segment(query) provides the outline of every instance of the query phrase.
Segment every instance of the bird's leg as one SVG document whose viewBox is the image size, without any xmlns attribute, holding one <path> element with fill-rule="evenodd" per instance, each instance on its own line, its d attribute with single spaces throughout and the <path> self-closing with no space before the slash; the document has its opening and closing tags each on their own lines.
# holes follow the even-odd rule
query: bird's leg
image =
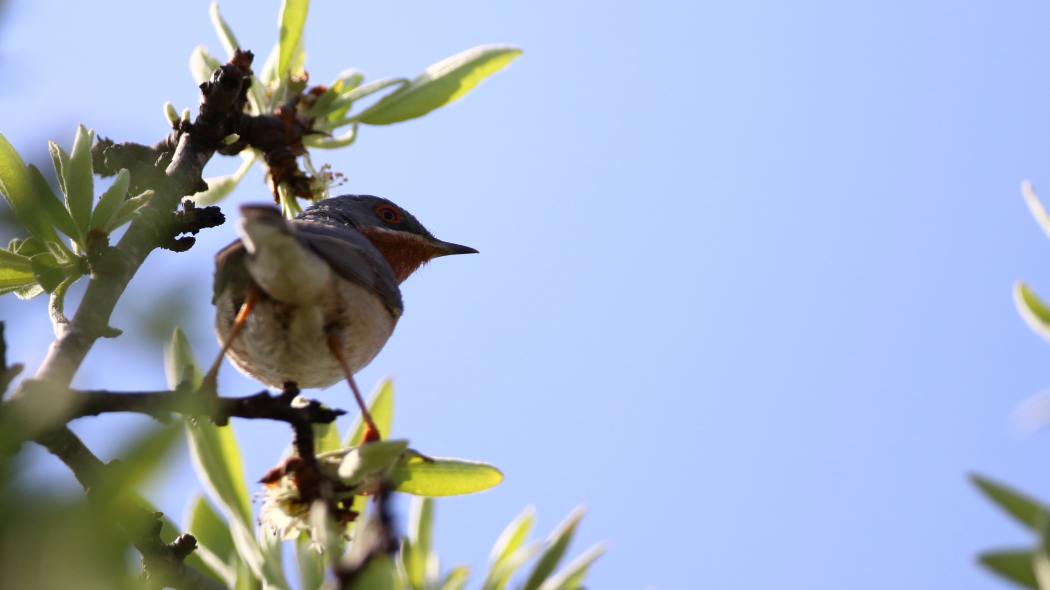
<svg viewBox="0 0 1050 590">
<path fill-rule="evenodd" d="M 328 347 L 340 365 L 346 380 L 354 395 L 356 402 L 359 407 L 365 425 L 363 442 L 367 443 L 380 440 L 381 435 L 368 409 L 342 353 L 342 345 L 341 340 L 335 329 L 329 329 L 327 336 Z"/>
<path fill-rule="evenodd" d="M 258 294 L 256 288 L 249 288 L 244 301 L 241 306 L 219 352 L 202 380 L 202 390 L 217 391 L 217 375 L 223 359 L 236 338 L 245 326 L 257 300 Z"/>
</svg>

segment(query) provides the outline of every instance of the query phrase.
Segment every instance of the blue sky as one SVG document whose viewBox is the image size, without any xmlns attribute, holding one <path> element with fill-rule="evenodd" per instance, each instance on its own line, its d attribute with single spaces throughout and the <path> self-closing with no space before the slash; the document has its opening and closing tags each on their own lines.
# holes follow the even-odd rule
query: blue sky
<svg viewBox="0 0 1050 590">
<path fill-rule="evenodd" d="M 417 215 L 438 237 L 475 246 L 482 255 L 437 261 L 403 285 L 407 311 L 387 349 L 359 377 L 363 385 L 393 374 L 398 396 L 395 433 L 427 453 L 484 459 L 502 467 L 508 479 L 491 493 L 438 503 L 437 541 L 444 563 L 481 565 L 499 529 L 527 504 L 535 504 L 543 533 L 578 503 L 589 507 L 575 550 L 607 538 L 611 550 L 592 571 L 595 588 L 1003 588 L 972 564 L 977 550 L 1030 540 L 970 489 L 964 476 L 976 469 L 1050 499 L 1049 435 L 1020 436 L 1008 419 L 1020 400 L 1050 387 L 1050 347 L 1029 332 L 1013 311 L 1009 287 L 1019 277 L 1050 294 L 1050 244 L 1031 221 L 1017 190 L 1025 177 L 1050 190 L 1050 8 L 1041 2 L 654 2 L 650 3 L 478 2 L 314 2 L 306 31 L 309 72 L 320 83 L 353 65 L 376 77 L 413 74 L 436 60 L 476 44 L 501 41 L 522 46 L 526 55 L 463 101 L 416 122 L 364 130 L 355 147 L 318 157 L 348 175 L 345 191 L 388 195 Z M 23 153 L 41 153 L 48 137 L 69 145 L 77 121 L 119 140 L 154 141 L 166 131 L 161 104 L 196 105 L 186 58 L 198 42 L 221 54 L 204 3 L 12 1 L 0 26 L 0 129 Z M 78 386 L 144 389 L 163 387 L 160 346 L 137 323 L 155 297 L 177 298 L 188 313 L 181 321 L 202 355 L 218 349 L 209 329 L 211 254 L 234 236 L 231 224 L 205 233 L 189 254 L 158 253 L 133 283 L 114 321 L 129 336 L 99 344 L 77 379 Z M 41 306 L 2 298 L 0 314 L 20 340 L 15 356 L 32 365 L 42 358 L 51 334 Z M 243 43 L 264 55 L 274 40 L 277 3 L 224 2 L 221 7 Z M 252 478 L 271 467 L 289 439 L 278 425 L 237 423 Z M 145 420 L 108 418 L 78 423 L 77 430 L 105 456 Z M 182 458 L 150 494 L 176 517 L 197 482 Z M 70 486 L 71 479 L 40 451 L 30 450 L 35 478 Z M 226 393 L 249 393 L 258 387 L 227 368 L 220 384 Z M 256 175 L 227 204 L 268 198 Z M 317 394 L 328 403 L 350 405 L 344 387 Z M 216 174 L 236 163 L 213 163 Z"/>
</svg>

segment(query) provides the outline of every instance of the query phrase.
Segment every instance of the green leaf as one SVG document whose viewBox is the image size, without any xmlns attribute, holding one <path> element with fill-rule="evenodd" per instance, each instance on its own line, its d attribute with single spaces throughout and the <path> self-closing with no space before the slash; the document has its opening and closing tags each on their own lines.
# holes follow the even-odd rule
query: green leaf
<svg viewBox="0 0 1050 590">
<path fill-rule="evenodd" d="M 410 513 L 410 520 L 409 537 L 403 540 L 401 552 L 402 564 L 405 572 L 409 587 L 415 590 L 426 590 L 431 587 L 438 574 L 438 561 L 431 548 L 433 509 L 433 501 L 429 498 L 415 497 L 412 501 Z"/>
<path fill-rule="evenodd" d="M 422 116 L 435 109 L 458 100 L 486 78 L 504 68 L 522 53 L 518 47 L 496 45 L 487 45 L 473 48 L 450 57 L 429 67 L 409 84 L 386 96 L 374 105 L 354 117 L 357 121 L 372 125 L 391 124 Z"/>
<path fill-rule="evenodd" d="M 552 533 L 546 543 L 546 547 L 538 559 L 524 585 L 521 590 L 537 590 L 546 579 L 554 572 L 564 555 L 571 541 L 580 520 L 584 514 L 583 508 L 576 508 Z"/>
<path fill-rule="evenodd" d="M 140 209 L 149 203 L 155 194 L 154 190 L 147 190 L 137 196 L 126 199 L 120 206 L 110 222 L 105 229 L 107 232 L 111 232 L 129 222 Z"/>
<path fill-rule="evenodd" d="M 204 419 L 194 421 L 186 420 L 186 429 L 192 458 L 199 477 L 208 488 L 214 500 L 224 508 L 230 518 L 236 518 L 246 529 L 251 530 L 253 526 L 250 500 L 245 482 L 242 460 L 232 426 L 218 427 Z M 174 389 L 188 386 L 194 390 L 200 387 L 202 374 L 194 359 L 191 347 L 183 332 L 176 328 L 167 352 L 166 372 L 169 386 Z"/>
<path fill-rule="evenodd" d="M 353 122 L 354 118 L 345 118 L 346 113 L 353 103 L 363 99 L 375 93 L 393 86 L 401 88 L 410 82 L 404 78 L 389 78 L 371 82 L 349 90 L 338 96 L 329 106 L 330 110 L 325 120 L 321 122 L 319 128 L 330 130 Z"/>
<path fill-rule="evenodd" d="M 36 284 L 35 274 L 30 270 L 19 269 L 6 267 L 0 268 L 0 290 L 5 293 L 31 286 Z"/>
<path fill-rule="evenodd" d="M 191 198 L 195 204 L 203 206 L 215 204 L 224 199 L 233 192 L 256 161 L 259 153 L 252 149 L 246 151 L 250 154 L 243 159 L 241 164 L 233 174 L 205 179 L 209 189 L 193 194 Z"/>
<path fill-rule="evenodd" d="M 501 533 L 491 551 L 489 561 L 489 571 L 482 586 L 483 590 L 503 590 L 507 585 L 515 572 L 531 555 L 532 551 L 522 548 L 534 525 L 535 519 L 534 509 L 530 506 L 515 518 Z"/>
<path fill-rule="evenodd" d="M 38 282 L 45 291 L 49 293 L 53 292 L 66 278 L 68 269 L 59 264 L 52 252 L 44 252 L 30 257 L 30 263 L 34 273 L 36 282 Z"/>
<path fill-rule="evenodd" d="M 304 138 L 303 143 L 306 147 L 311 147 L 319 149 L 337 149 L 349 146 L 355 142 L 357 137 L 358 126 L 355 122 L 350 130 L 345 133 L 335 137 L 330 137 L 319 135 L 311 135 Z"/>
<path fill-rule="evenodd" d="M 28 272 L 32 272 L 29 258 L 23 255 L 7 250 L 0 249 L 0 271 L 7 270 L 12 270 Z"/>
<path fill-rule="evenodd" d="M 128 189 L 130 181 L 130 175 L 127 169 L 121 169 L 117 174 L 113 183 L 102 195 L 92 215 L 90 229 L 104 231 L 113 220 L 117 212 L 126 199 Z"/>
<path fill-rule="evenodd" d="M 68 191 L 65 179 L 66 170 L 69 168 L 69 155 L 55 142 L 49 140 L 48 144 L 49 148 L 49 152 L 55 173 L 61 190 L 65 195 Z"/>
<path fill-rule="evenodd" d="M 296 540 L 296 557 L 300 583 L 300 589 L 305 590 L 318 590 L 322 587 L 325 577 L 325 565 L 324 558 L 320 552 L 312 547 L 310 539 L 306 533 L 302 533 Z"/>
<path fill-rule="evenodd" d="M 1005 550 L 981 553 L 978 557 L 979 563 L 996 574 L 1023 587 L 1039 590 L 1033 567 L 1034 553 L 1030 550 Z"/>
<path fill-rule="evenodd" d="M 211 79 L 214 72 L 221 67 L 221 63 L 209 53 L 203 45 L 198 45 L 191 54 L 189 65 L 191 73 L 198 84 L 200 84 Z"/>
<path fill-rule="evenodd" d="M 20 224 L 41 241 L 58 241 L 58 237 L 46 216 L 40 213 L 40 207 L 33 198 L 36 194 L 30 173 L 19 155 L 5 137 L 0 133 L 0 191 L 10 206 Z"/>
<path fill-rule="evenodd" d="M 984 495 L 1008 514 L 1023 525 L 1032 530 L 1041 533 L 1046 526 L 1050 524 L 1050 508 L 1036 500 L 1011 488 L 982 476 L 974 474 L 970 476 L 971 481 Z"/>
<path fill-rule="evenodd" d="M 241 47 L 231 29 L 221 15 L 218 8 L 218 1 L 213 1 L 210 6 L 209 11 L 209 16 L 218 37 L 227 53 L 228 58 L 232 58 L 236 50 Z"/>
<path fill-rule="evenodd" d="M 441 585 L 441 590 L 463 590 L 469 578 L 470 568 L 466 566 L 460 566 L 451 570 L 446 576 Z"/>
<path fill-rule="evenodd" d="M 291 73 L 294 58 L 297 50 L 301 50 L 302 35 L 309 6 L 309 0 L 283 0 L 282 4 L 279 24 L 280 28 L 279 37 L 279 52 L 276 72 L 278 79 L 283 78 Z"/>
<path fill-rule="evenodd" d="M 79 124 L 68 167 L 64 169 L 66 191 L 66 205 L 76 227 L 81 235 L 85 235 L 90 227 L 92 207 L 94 199 L 93 168 L 91 150 L 94 140 L 94 132 Z"/>
<path fill-rule="evenodd" d="M 1022 318 L 1034 332 L 1045 339 L 1050 340 L 1050 308 L 1022 282 L 1018 281 L 1014 285 L 1014 302 L 1017 309 Z"/>
<path fill-rule="evenodd" d="M 396 572 L 392 560 L 386 555 L 380 554 L 370 558 L 361 571 L 354 578 L 352 583 L 348 586 L 347 590 L 396 590 Z"/>
<path fill-rule="evenodd" d="M 391 379 L 385 378 L 378 384 L 369 401 L 369 411 L 382 437 L 389 438 L 391 432 L 393 419 L 394 394 L 393 383 Z M 364 441 L 365 425 L 359 416 L 358 422 L 346 442 L 346 447 L 356 447 L 361 445 Z"/>
<path fill-rule="evenodd" d="M 381 474 L 392 467 L 408 446 L 408 440 L 381 440 L 361 445 L 350 450 L 344 457 L 338 469 L 339 478 L 345 485 L 353 486 L 363 482 L 367 479 Z"/>
<path fill-rule="evenodd" d="M 549 578 L 540 586 L 540 590 L 577 590 L 581 588 L 590 566 L 606 552 L 606 546 L 603 542 L 590 548 L 575 559 L 561 571 Z"/>
<path fill-rule="evenodd" d="M 62 203 L 54 193 L 39 169 L 34 165 L 29 165 L 28 170 L 35 193 L 36 199 L 41 203 L 53 226 L 69 237 L 75 239 L 79 238 L 76 228 L 71 216 Z M 65 245 L 59 239 L 55 243 Z"/>
<path fill-rule="evenodd" d="M 188 517 L 188 531 L 195 536 L 199 544 L 204 547 L 224 563 L 229 563 L 235 554 L 234 546 L 230 530 L 225 520 L 217 513 L 203 496 L 197 495 L 192 502 Z"/>
<path fill-rule="evenodd" d="M 463 495 L 477 493 L 491 488 L 499 484 L 503 478 L 502 473 L 494 466 L 484 463 L 445 458 L 424 458 L 418 455 L 406 455 L 394 467 L 390 475 L 390 480 L 396 491 L 415 495 L 435 497 Z"/>
<path fill-rule="evenodd" d="M 316 454 L 337 450 L 342 448 L 339 432 L 337 424 L 334 421 L 330 423 L 313 424 Z"/>
</svg>

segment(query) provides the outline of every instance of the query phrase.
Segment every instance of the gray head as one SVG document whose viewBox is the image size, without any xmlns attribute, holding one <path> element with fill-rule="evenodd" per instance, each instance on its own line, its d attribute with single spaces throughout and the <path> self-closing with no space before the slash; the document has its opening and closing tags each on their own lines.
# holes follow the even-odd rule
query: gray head
<svg viewBox="0 0 1050 590">
<path fill-rule="evenodd" d="M 323 200 L 306 209 L 298 218 L 302 219 L 351 227 L 360 232 L 382 253 L 400 283 L 423 264 L 436 257 L 457 254 L 477 253 L 476 249 L 436 239 L 413 215 L 388 199 L 369 195 L 344 195 Z"/>
</svg>

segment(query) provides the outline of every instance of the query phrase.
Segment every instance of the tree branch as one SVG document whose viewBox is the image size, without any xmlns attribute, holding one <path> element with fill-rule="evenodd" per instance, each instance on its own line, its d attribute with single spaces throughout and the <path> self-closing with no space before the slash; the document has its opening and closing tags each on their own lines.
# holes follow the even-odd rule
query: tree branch
<svg viewBox="0 0 1050 590">
<path fill-rule="evenodd" d="M 208 416 L 221 426 L 231 418 L 266 419 L 283 422 L 293 425 L 304 424 L 330 423 L 347 412 L 341 409 L 328 408 L 315 400 L 308 400 L 302 405 L 293 404 L 294 394 L 291 398 L 284 394 L 275 396 L 264 390 L 251 396 L 209 398 L 193 390 L 125 392 L 115 392 L 104 390 L 73 390 L 75 407 L 71 419 L 117 412 L 128 412 L 145 414 L 161 421 L 169 420 L 171 412 L 191 416 Z"/>
</svg>

